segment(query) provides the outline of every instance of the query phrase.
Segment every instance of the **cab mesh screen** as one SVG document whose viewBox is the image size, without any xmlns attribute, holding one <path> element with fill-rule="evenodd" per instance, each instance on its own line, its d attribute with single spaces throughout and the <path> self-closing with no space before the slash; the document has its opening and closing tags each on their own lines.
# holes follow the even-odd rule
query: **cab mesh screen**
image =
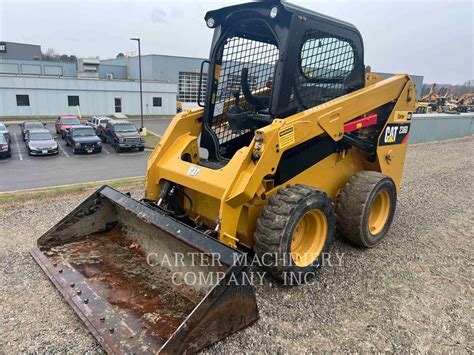
<svg viewBox="0 0 474 355">
<path fill-rule="evenodd" d="M 297 107 L 299 111 L 321 104 L 343 95 L 348 92 L 346 81 L 353 71 L 356 54 L 352 45 L 347 40 L 343 40 L 326 33 L 314 30 L 308 30 L 303 37 L 300 55 L 300 59 L 298 67 L 295 72 L 295 82 L 293 88 L 293 93 L 289 103 L 291 107 Z"/>
<path fill-rule="evenodd" d="M 226 113 L 234 102 L 233 93 L 238 90 L 242 96 L 241 77 L 242 79 L 242 69 L 247 68 L 249 88 L 251 92 L 266 88 L 268 82 L 273 80 L 274 68 L 279 56 L 279 50 L 275 45 L 263 42 L 256 41 L 240 37 L 231 37 L 227 41 L 223 49 L 222 61 L 219 80 L 216 95 L 216 100 L 211 127 L 217 135 L 220 144 L 227 142 L 249 131 L 247 130 L 237 131 L 233 131 L 229 129 Z M 241 99 L 241 107 L 246 111 L 251 111 L 255 112 L 255 107 Z"/>
</svg>

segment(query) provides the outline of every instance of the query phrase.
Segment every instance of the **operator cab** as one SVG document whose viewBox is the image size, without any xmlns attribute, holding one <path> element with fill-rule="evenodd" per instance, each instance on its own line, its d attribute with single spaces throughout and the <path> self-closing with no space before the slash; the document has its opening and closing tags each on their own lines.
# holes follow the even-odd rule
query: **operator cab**
<svg viewBox="0 0 474 355">
<path fill-rule="evenodd" d="M 350 24 L 281 1 L 261 1 L 228 7 L 207 13 L 205 19 L 207 24 L 214 32 L 207 75 L 203 131 L 201 139 L 201 147 L 207 149 L 210 161 L 226 163 L 240 148 L 251 144 L 255 131 L 272 123 L 275 118 L 284 118 L 364 87 L 365 81 L 362 38 L 357 29 Z"/>
</svg>

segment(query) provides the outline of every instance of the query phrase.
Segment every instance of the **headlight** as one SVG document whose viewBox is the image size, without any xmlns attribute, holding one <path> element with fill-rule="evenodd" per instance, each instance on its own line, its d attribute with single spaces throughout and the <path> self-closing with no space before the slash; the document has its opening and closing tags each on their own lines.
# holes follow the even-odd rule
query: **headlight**
<svg viewBox="0 0 474 355">
<path fill-rule="evenodd" d="M 81 143 L 75 143 L 74 146 L 76 147 L 80 147 L 81 145 Z"/>
<path fill-rule="evenodd" d="M 271 9 L 270 16 L 272 19 L 276 17 L 278 14 L 278 8 L 276 7 L 274 7 Z"/>
<path fill-rule="evenodd" d="M 101 146 L 102 144 L 99 140 L 96 144 L 97 146 Z"/>
<path fill-rule="evenodd" d="M 213 18 L 209 18 L 206 23 L 209 28 L 214 28 L 215 24 L 215 20 Z"/>
<path fill-rule="evenodd" d="M 140 137 L 140 140 L 141 142 L 145 142 L 145 138 L 144 137 Z"/>
<path fill-rule="evenodd" d="M 118 139 L 119 143 L 123 143 L 125 141 L 124 138 L 120 138 Z"/>
</svg>

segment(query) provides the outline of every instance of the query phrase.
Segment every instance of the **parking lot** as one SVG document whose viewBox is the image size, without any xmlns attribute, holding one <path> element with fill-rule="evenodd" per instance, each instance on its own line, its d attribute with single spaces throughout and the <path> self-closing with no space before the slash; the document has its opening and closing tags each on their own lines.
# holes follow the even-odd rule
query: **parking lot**
<svg viewBox="0 0 474 355">
<path fill-rule="evenodd" d="M 0 192 L 12 191 L 16 190 L 105 180 L 130 177 L 144 176 L 146 172 L 146 161 L 152 150 L 147 149 L 143 152 L 131 151 L 116 153 L 109 143 L 103 145 L 102 153 L 94 154 L 73 154 L 71 147 L 67 147 L 64 140 L 58 137 L 59 152 L 58 156 L 29 156 L 25 144 L 22 139 L 20 125 L 12 122 L 8 127 L 12 138 L 11 148 L 13 153 L 10 159 L 0 159 Z M 168 125 L 171 119 L 166 118 L 145 121 L 145 127 L 154 133 L 161 135 Z M 54 122 L 47 121 L 45 127 L 55 136 Z M 140 120 L 131 120 L 136 126 L 140 126 Z"/>
</svg>

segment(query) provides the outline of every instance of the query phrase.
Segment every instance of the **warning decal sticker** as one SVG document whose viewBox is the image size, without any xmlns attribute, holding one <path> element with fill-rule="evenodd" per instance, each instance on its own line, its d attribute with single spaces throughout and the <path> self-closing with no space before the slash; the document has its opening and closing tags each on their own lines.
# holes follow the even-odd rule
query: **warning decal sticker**
<svg viewBox="0 0 474 355">
<path fill-rule="evenodd" d="M 280 148 L 283 148 L 294 143 L 295 141 L 294 130 L 294 126 L 290 126 L 290 127 L 283 128 L 283 129 L 279 131 L 279 144 Z"/>
</svg>

